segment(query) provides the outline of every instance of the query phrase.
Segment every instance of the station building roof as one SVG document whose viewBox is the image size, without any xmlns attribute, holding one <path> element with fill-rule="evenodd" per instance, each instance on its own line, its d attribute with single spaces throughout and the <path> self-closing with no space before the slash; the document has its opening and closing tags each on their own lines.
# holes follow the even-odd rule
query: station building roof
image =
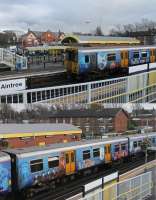
<svg viewBox="0 0 156 200">
<path fill-rule="evenodd" d="M 61 135 L 72 134 L 80 134 L 82 133 L 81 129 L 80 129 L 73 125 L 69 124 L 65 124 L 61 123 L 55 124 L 43 123 L 45 124 L 0 124 L 0 139 L 14 138 L 19 137 L 25 137 L 44 136 Z"/>
<path fill-rule="evenodd" d="M 61 43 L 64 44 L 81 44 L 79 45 L 84 44 L 96 44 L 109 45 L 114 44 L 118 45 L 122 44 L 120 45 L 129 44 L 140 44 L 140 41 L 135 38 L 127 37 L 119 37 L 103 36 L 96 36 L 80 35 L 67 35 L 62 39 Z"/>
</svg>

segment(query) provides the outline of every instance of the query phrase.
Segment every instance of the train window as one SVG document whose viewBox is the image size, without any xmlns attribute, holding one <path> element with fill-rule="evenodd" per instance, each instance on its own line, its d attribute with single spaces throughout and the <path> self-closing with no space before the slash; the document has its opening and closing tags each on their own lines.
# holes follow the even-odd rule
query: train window
<svg viewBox="0 0 156 200">
<path fill-rule="evenodd" d="M 108 54 L 107 56 L 107 60 L 110 61 L 116 61 L 116 55 L 114 54 Z"/>
<path fill-rule="evenodd" d="M 108 147 L 108 153 L 112 152 L 111 151 L 111 149 L 109 145 Z"/>
<path fill-rule="evenodd" d="M 37 172 L 43 170 L 43 160 L 41 159 L 36 159 L 38 160 L 34 160 L 30 161 L 30 168 L 32 173 Z"/>
<path fill-rule="evenodd" d="M 74 152 L 72 152 L 71 155 L 71 162 L 74 162 L 75 161 Z"/>
<path fill-rule="evenodd" d="M 122 61 L 124 58 L 124 54 L 125 53 L 121 52 L 121 57 Z"/>
<path fill-rule="evenodd" d="M 125 59 L 128 59 L 128 52 L 125 52 Z"/>
<path fill-rule="evenodd" d="M 89 63 L 89 56 L 87 54 L 85 57 L 85 63 Z"/>
<path fill-rule="evenodd" d="M 100 157 L 100 149 L 98 147 L 97 149 L 93 149 L 93 157 Z"/>
<path fill-rule="evenodd" d="M 139 52 L 134 52 L 133 57 L 134 58 L 139 58 Z"/>
<path fill-rule="evenodd" d="M 115 145 L 115 152 L 118 152 L 120 150 L 119 145 Z"/>
<path fill-rule="evenodd" d="M 107 147 L 105 145 L 105 153 L 107 153 Z"/>
<path fill-rule="evenodd" d="M 90 150 L 85 150 L 87 151 L 83 151 L 83 160 L 89 159 L 90 157 Z"/>
<path fill-rule="evenodd" d="M 138 141 L 138 146 L 141 146 L 142 142 L 143 141 Z"/>
<path fill-rule="evenodd" d="M 69 156 L 70 155 L 66 154 L 66 164 L 70 163 L 69 162 Z"/>
<path fill-rule="evenodd" d="M 49 157 L 48 160 L 48 167 L 51 168 L 58 167 L 59 165 L 59 157 Z"/>
<path fill-rule="evenodd" d="M 152 138 L 152 142 L 155 143 L 155 138 Z"/>
<path fill-rule="evenodd" d="M 123 151 L 126 150 L 126 144 L 121 144 L 121 148 Z"/>
<path fill-rule="evenodd" d="M 143 52 L 141 53 L 142 57 L 143 58 L 147 58 L 147 52 Z"/>
<path fill-rule="evenodd" d="M 136 141 L 133 143 L 133 147 L 136 148 L 137 146 L 137 142 Z"/>
</svg>

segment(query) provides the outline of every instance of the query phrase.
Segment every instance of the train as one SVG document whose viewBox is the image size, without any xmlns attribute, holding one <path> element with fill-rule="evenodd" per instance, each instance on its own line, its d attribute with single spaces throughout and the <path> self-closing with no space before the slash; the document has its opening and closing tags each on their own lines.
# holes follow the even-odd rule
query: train
<svg viewBox="0 0 156 200">
<path fill-rule="evenodd" d="M 43 147 L 34 147 L 15 149 L 7 149 L 0 153 L 0 197 L 6 198 L 9 194 L 20 194 L 24 193 L 31 194 L 33 191 L 33 187 L 36 191 L 38 186 L 40 186 L 45 183 L 57 180 L 62 178 L 74 176 L 77 174 L 84 174 L 86 171 L 93 172 L 92 170 L 100 166 L 113 164 L 115 162 L 119 162 L 127 159 L 127 158 L 136 156 L 143 152 L 142 145 L 144 141 L 149 140 L 151 146 L 156 146 L 156 133 L 149 133 L 147 134 L 141 134 L 131 135 L 123 137 L 116 137 L 108 138 L 97 140 L 87 140 L 76 142 L 67 143 L 61 144 L 54 144 Z"/>
<path fill-rule="evenodd" d="M 120 47 L 74 47 L 66 48 L 66 55 L 64 64 L 68 75 L 68 77 L 81 78 L 86 78 L 86 76 L 90 76 L 92 74 L 97 74 L 101 76 L 103 78 L 105 74 L 109 75 L 113 74 L 117 74 L 118 76 L 122 75 L 128 75 L 131 73 L 131 69 L 134 68 L 133 73 L 139 73 L 148 70 L 148 66 L 144 71 L 144 67 L 143 67 L 138 70 L 136 66 L 141 65 L 148 64 L 156 62 L 156 46 L 131 46 L 133 47 L 127 46 L 123 47 L 119 46 Z"/>
</svg>

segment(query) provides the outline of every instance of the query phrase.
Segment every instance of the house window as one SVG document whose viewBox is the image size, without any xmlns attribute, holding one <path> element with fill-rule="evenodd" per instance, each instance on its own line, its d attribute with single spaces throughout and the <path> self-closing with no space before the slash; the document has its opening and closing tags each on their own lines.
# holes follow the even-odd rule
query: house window
<svg viewBox="0 0 156 200">
<path fill-rule="evenodd" d="M 93 157 L 100 157 L 100 149 L 98 147 L 97 149 L 93 149 Z"/>
<path fill-rule="evenodd" d="M 48 160 L 48 167 L 51 168 L 58 167 L 59 165 L 59 157 L 49 157 Z"/>
<path fill-rule="evenodd" d="M 87 151 L 83 151 L 83 160 L 90 159 L 90 150 L 85 150 Z"/>
<path fill-rule="evenodd" d="M 34 160 L 30 161 L 30 165 L 31 171 L 32 173 L 37 172 L 43 170 L 43 159 L 36 159 L 38 160 Z"/>
</svg>

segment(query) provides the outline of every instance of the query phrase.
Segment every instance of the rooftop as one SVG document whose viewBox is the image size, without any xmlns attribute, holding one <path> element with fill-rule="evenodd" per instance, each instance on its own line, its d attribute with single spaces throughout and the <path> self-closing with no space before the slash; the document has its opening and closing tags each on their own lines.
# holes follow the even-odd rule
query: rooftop
<svg viewBox="0 0 156 200">
<path fill-rule="evenodd" d="M 75 126 L 70 124 L 61 124 L 63 123 L 53 124 L 46 123 L 42 124 L 0 124 L 0 138 L 18 137 L 39 136 L 37 135 L 49 135 L 64 134 L 77 133 L 81 134 L 81 130 Z"/>
</svg>

